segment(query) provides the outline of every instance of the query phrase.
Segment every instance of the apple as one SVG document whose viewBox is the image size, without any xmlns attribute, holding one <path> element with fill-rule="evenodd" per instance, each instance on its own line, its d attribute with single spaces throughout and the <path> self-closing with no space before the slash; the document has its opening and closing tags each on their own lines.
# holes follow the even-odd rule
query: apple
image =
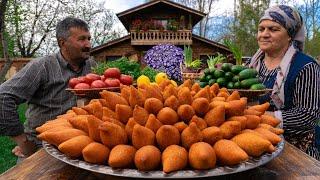
<svg viewBox="0 0 320 180">
<path fill-rule="evenodd" d="M 118 79 L 111 78 L 107 78 L 105 81 L 106 87 L 119 87 L 120 85 L 120 80 Z"/>
<path fill-rule="evenodd" d="M 80 83 L 76 85 L 75 85 L 74 89 L 90 89 L 90 85 L 86 83 Z"/>
<path fill-rule="evenodd" d="M 126 75 L 122 74 L 120 77 L 120 79 L 119 79 L 122 84 L 127 85 L 132 85 L 133 81 L 133 80 L 132 76 L 128 75 Z"/>
<path fill-rule="evenodd" d="M 115 78 L 119 79 L 121 74 L 120 70 L 117 68 L 109 68 L 105 70 L 104 74 L 105 78 Z"/>
<path fill-rule="evenodd" d="M 78 84 L 82 82 L 78 79 L 80 78 L 75 78 L 77 77 L 69 79 L 69 83 L 68 84 L 70 88 L 73 88 Z"/>
<path fill-rule="evenodd" d="M 106 83 L 104 81 L 100 80 L 96 80 L 91 83 L 91 88 L 105 88 L 106 87 Z"/>
</svg>

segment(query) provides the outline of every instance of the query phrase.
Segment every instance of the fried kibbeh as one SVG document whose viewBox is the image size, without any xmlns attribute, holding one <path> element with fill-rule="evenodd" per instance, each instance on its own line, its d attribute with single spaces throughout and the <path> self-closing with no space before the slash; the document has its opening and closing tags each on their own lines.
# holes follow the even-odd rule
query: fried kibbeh
<svg viewBox="0 0 320 180">
<path fill-rule="evenodd" d="M 175 127 L 171 125 L 162 125 L 158 130 L 156 134 L 156 139 L 158 146 L 161 150 L 163 150 L 167 147 L 171 145 L 176 144 L 178 145 L 180 142 L 180 135 L 179 130 Z"/>
<path fill-rule="evenodd" d="M 192 81 L 189 79 L 188 79 L 184 81 L 183 84 L 180 85 L 179 88 L 187 87 L 190 91 L 192 87 Z"/>
<path fill-rule="evenodd" d="M 200 83 L 194 83 L 191 88 L 191 91 L 195 91 L 196 93 L 201 90 L 201 88 L 199 84 Z"/>
<path fill-rule="evenodd" d="M 213 92 L 216 96 L 218 93 L 220 88 L 218 84 L 219 83 L 214 83 L 214 84 L 210 86 L 210 90 L 212 94 Z"/>
<path fill-rule="evenodd" d="M 145 125 L 148 119 L 149 115 L 148 111 L 142 107 L 141 107 L 137 105 L 136 105 L 133 111 L 133 117 L 136 122 L 143 126 Z"/>
<path fill-rule="evenodd" d="M 60 126 L 54 125 L 53 127 L 43 132 L 55 132 L 66 129 L 75 129 L 71 126 Z"/>
<path fill-rule="evenodd" d="M 185 148 L 182 147 L 177 145 L 170 145 L 163 151 L 161 159 L 162 159 L 163 172 L 168 173 L 175 171 L 181 170 L 185 168 L 187 166 L 188 162 L 188 153 Z"/>
<path fill-rule="evenodd" d="M 175 123 L 173 126 L 177 128 L 180 134 L 181 133 L 182 133 L 183 130 L 189 126 L 184 122 L 182 121 Z"/>
<path fill-rule="evenodd" d="M 239 116 L 243 115 L 243 113 L 247 106 L 247 98 L 240 98 L 240 100 L 235 100 L 229 101 L 226 107 L 226 116 L 230 117 L 235 116 Z"/>
<path fill-rule="evenodd" d="M 227 121 L 225 122 L 219 127 L 222 133 L 223 137 L 223 139 L 230 139 L 241 132 L 242 128 L 241 130 L 241 123 L 237 121 Z"/>
<path fill-rule="evenodd" d="M 103 114 L 103 110 L 101 109 L 103 108 L 102 104 L 98 101 L 93 101 L 95 102 L 89 103 L 90 104 L 84 106 L 83 109 L 87 111 L 88 113 L 93 115 L 100 119 L 102 119 Z"/>
<path fill-rule="evenodd" d="M 72 110 L 78 115 L 88 115 L 89 113 L 85 110 L 82 108 L 76 107 L 72 107 Z"/>
<path fill-rule="evenodd" d="M 111 151 L 109 155 L 108 163 L 110 167 L 115 168 L 128 168 L 133 166 L 134 164 L 134 160 L 135 154 L 137 150 L 133 146 L 122 144 L 120 144 L 111 149 Z"/>
<path fill-rule="evenodd" d="M 163 96 L 162 94 L 160 90 L 159 92 L 155 86 L 147 85 L 146 84 L 146 89 L 145 87 L 146 92 L 145 94 L 146 98 L 155 98 L 161 101 L 162 103 L 164 100 Z"/>
<path fill-rule="evenodd" d="M 120 126 L 116 124 L 107 121 L 105 122 L 99 126 L 101 142 L 106 146 L 110 148 L 112 148 L 117 145 L 120 144 L 125 144 L 128 142 L 127 135 L 126 131 Z"/>
<path fill-rule="evenodd" d="M 280 141 L 281 143 L 281 138 L 276 134 L 264 128 L 257 128 L 253 130 L 259 133 L 268 140 L 274 145 L 277 145 Z"/>
<path fill-rule="evenodd" d="M 131 107 L 129 105 L 117 104 L 116 107 L 115 112 L 116 116 L 119 120 L 121 122 L 124 124 L 126 124 L 128 122 L 129 118 L 133 116 L 133 111 Z"/>
<path fill-rule="evenodd" d="M 192 146 L 191 145 L 197 142 L 201 142 L 203 139 L 203 135 L 199 128 L 197 126 L 193 121 L 186 129 L 185 128 L 181 134 L 181 138 L 182 146 L 188 149 Z"/>
<path fill-rule="evenodd" d="M 215 152 L 212 146 L 209 144 L 205 142 L 199 142 L 192 144 L 191 148 L 190 146 L 188 157 L 190 166 L 195 169 L 200 170 L 205 170 L 214 168 L 216 164 L 216 157 Z"/>
<path fill-rule="evenodd" d="M 225 107 L 221 105 L 218 106 L 212 109 L 204 116 L 204 120 L 205 120 L 208 126 L 220 126 L 225 120 Z"/>
<path fill-rule="evenodd" d="M 150 98 L 146 99 L 144 106 L 144 107 L 148 112 L 156 115 L 163 107 L 163 105 L 162 101 L 158 100 L 160 99 L 154 98 Z"/>
<path fill-rule="evenodd" d="M 211 87 L 207 86 L 203 88 L 194 95 L 194 99 L 201 98 L 205 98 L 209 101 L 211 100 L 210 89 L 210 88 Z"/>
<path fill-rule="evenodd" d="M 161 162 L 161 154 L 160 150 L 156 147 L 151 145 L 147 145 L 142 147 L 136 151 L 134 161 L 135 165 L 139 171 L 148 171 L 155 170 L 160 166 Z"/>
<path fill-rule="evenodd" d="M 189 122 L 189 124 L 192 122 L 196 123 L 197 127 L 202 131 L 203 129 L 207 128 L 207 124 L 205 120 L 195 115 L 194 115 Z"/>
<path fill-rule="evenodd" d="M 176 96 L 172 95 L 170 97 L 166 99 L 164 103 L 164 107 L 169 107 L 174 110 L 176 111 L 178 108 L 180 104 L 179 105 L 179 101 Z"/>
<path fill-rule="evenodd" d="M 125 127 L 125 129 L 128 139 L 130 140 L 132 139 L 132 135 L 133 127 L 137 124 L 139 124 L 134 120 L 133 116 L 131 119 L 130 117 Z"/>
<path fill-rule="evenodd" d="M 234 142 L 230 140 L 228 140 L 222 139 L 215 143 L 213 147 L 215 151 L 217 160 L 221 165 L 226 165 L 230 166 L 235 165 L 248 160 L 249 158 L 248 154 L 242 149 Z"/>
<path fill-rule="evenodd" d="M 271 152 L 275 151 L 275 147 L 267 140 L 254 133 L 249 132 L 245 132 L 237 135 L 231 139 L 234 142 L 250 156 L 257 157 L 258 157 L 265 152 L 273 153 Z"/>
<path fill-rule="evenodd" d="M 125 128 L 125 125 L 123 123 L 116 119 L 107 117 L 103 117 L 102 120 L 104 122 L 108 122 L 118 125 L 123 128 Z"/>
<path fill-rule="evenodd" d="M 162 124 L 167 125 L 172 125 L 176 123 L 177 121 L 178 123 L 179 118 L 177 112 L 172 109 L 168 107 L 165 107 L 159 111 L 157 115 L 157 118 Z"/>
<path fill-rule="evenodd" d="M 129 102 L 130 92 L 130 87 L 129 86 L 120 84 L 120 96 L 124 98 L 127 102 Z"/>
<path fill-rule="evenodd" d="M 224 138 L 223 137 L 221 130 L 220 129 L 220 128 L 213 126 L 212 127 L 204 128 L 206 129 L 202 130 L 203 137 L 203 141 L 209 143 L 211 145 L 213 145 L 218 141 Z"/>
<path fill-rule="evenodd" d="M 69 123 L 72 124 L 72 125 L 74 128 L 82 130 L 86 132 L 87 134 L 88 132 L 88 116 L 90 115 L 78 115 L 69 119 Z"/>
<path fill-rule="evenodd" d="M 172 84 L 170 80 L 168 79 L 166 79 L 162 81 L 159 85 L 159 86 L 162 92 L 163 91 L 164 91 L 167 86 L 171 84 Z"/>
<path fill-rule="evenodd" d="M 226 101 L 226 98 L 224 97 L 215 97 L 211 99 L 211 103 L 213 101 Z"/>
<path fill-rule="evenodd" d="M 272 115 L 264 114 L 260 116 L 261 118 L 261 123 L 268 124 L 274 127 L 278 126 L 279 125 L 281 121 L 273 116 Z"/>
<path fill-rule="evenodd" d="M 65 129 L 61 129 L 60 131 L 52 132 L 44 132 L 38 135 L 37 138 L 38 138 L 56 146 L 57 147 L 62 143 L 74 137 L 82 135 L 88 135 L 87 133 L 81 130 L 77 129 L 72 129 L 69 128 Z"/>
<path fill-rule="evenodd" d="M 145 125 L 145 127 L 150 129 L 151 130 L 155 133 L 156 133 L 159 128 L 163 125 L 156 117 L 155 115 L 151 114 L 150 113 L 147 121 Z"/>
<path fill-rule="evenodd" d="M 144 103 L 146 99 L 146 97 L 138 91 L 135 87 L 131 86 L 130 85 L 130 90 L 129 103 L 131 107 L 131 108 L 135 108 L 136 104 L 137 105 L 141 107 L 145 106 L 144 105 Z"/>
<path fill-rule="evenodd" d="M 256 105 L 249 107 L 249 109 L 254 109 L 263 113 L 263 114 L 269 109 L 270 105 L 270 104 L 271 103 L 267 102 L 262 104 Z"/>
<path fill-rule="evenodd" d="M 124 98 L 120 96 L 116 94 L 118 93 L 112 92 L 108 92 L 110 91 L 102 90 L 104 91 L 100 92 L 101 97 L 106 100 L 107 104 L 108 104 L 108 108 L 110 108 L 113 112 L 115 109 L 116 104 L 120 104 L 129 105 L 125 98 Z"/>
<path fill-rule="evenodd" d="M 188 104 L 184 104 L 180 106 L 179 105 L 177 112 L 178 115 L 180 119 L 187 123 L 189 123 L 189 122 L 191 119 L 195 114 L 195 112 L 192 106 Z"/>
<path fill-rule="evenodd" d="M 59 150 L 66 155 L 73 158 L 77 158 L 81 156 L 82 154 L 82 150 L 89 144 L 93 142 L 93 141 L 89 136 L 81 135 L 72 138 L 60 144 L 58 147 Z"/>
<path fill-rule="evenodd" d="M 244 116 L 233 116 L 229 118 L 228 117 L 227 121 L 237 121 L 241 123 L 241 130 L 245 129 L 246 127 L 247 122 L 247 118 Z"/>
<path fill-rule="evenodd" d="M 82 151 L 82 154 L 85 161 L 90 163 L 99 164 L 106 164 L 109 156 L 110 151 L 109 148 L 100 143 L 96 142 L 92 142 L 86 146 Z"/>
<path fill-rule="evenodd" d="M 258 127 L 258 126 L 261 122 L 261 118 L 259 116 L 255 115 L 244 115 L 247 119 L 246 124 L 246 128 L 249 129 L 254 129 Z"/>
<path fill-rule="evenodd" d="M 224 97 L 226 100 L 228 98 L 230 94 L 228 92 L 220 91 L 219 92 L 216 97 Z"/>
<path fill-rule="evenodd" d="M 64 128 L 64 127 L 68 128 L 69 127 L 73 128 L 72 124 L 69 123 L 68 120 L 65 120 L 61 121 L 57 121 L 53 123 L 49 123 L 51 122 L 49 121 L 42 125 L 36 128 L 36 132 L 41 133 L 42 133 L 51 129 L 55 129 L 57 127 Z"/>
<path fill-rule="evenodd" d="M 103 107 L 102 109 L 103 111 L 103 115 L 101 119 L 103 120 L 103 118 L 108 118 L 119 119 L 119 116 L 114 111 L 107 107 Z M 119 107 L 120 104 L 115 105 L 117 106 L 118 105 Z"/>
<path fill-rule="evenodd" d="M 236 90 L 232 92 L 226 99 L 227 102 L 234 100 L 240 100 L 240 93 Z"/>
<path fill-rule="evenodd" d="M 192 105 L 192 106 L 194 110 L 197 115 L 203 117 L 209 110 L 209 102 L 207 98 L 197 98 L 193 100 Z"/>
<path fill-rule="evenodd" d="M 224 106 L 226 109 L 228 107 L 229 103 L 224 101 L 218 101 L 214 100 L 216 101 L 211 101 L 210 105 L 209 103 L 209 108 L 210 110 L 218 106 Z"/>
<path fill-rule="evenodd" d="M 180 105 L 187 104 L 191 105 L 193 100 L 193 98 L 191 94 L 190 89 L 186 87 L 181 88 L 178 92 L 178 93 L 177 97 Z"/>
<path fill-rule="evenodd" d="M 139 149 L 144 146 L 149 145 L 154 145 L 155 143 L 155 133 L 151 130 L 145 127 L 138 124 L 137 124 L 133 127 L 132 136 L 132 145 L 137 149 Z"/>
<path fill-rule="evenodd" d="M 88 129 L 89 137 L 95 141 L 97 142 L 101 142 L 99 127 L 103 122 L 103 121 L 92 115 L 90 116 L 88 116 Z"/>
<path fill-rule="evenodd" d="M 258 111 L 254 109 L 250 108 L 251 109 L 245 109 L 244 111 L 244 115 L 255 115 L 260 116 L 264 113 L 259 111 Z"/>
<path fill-rule="evenodd" d="M 75 113 L 68 113 L 66 114 L 58 115 L 57 118 L 59 119 L 60 118 L 67 119 L 71 118 L 75 116 L 77 116 L 77 114 Z"/>
<path fill-rule="evenodd" d="M 177 97 L 178 91 L 171 83 L 170 85 L 166 86 L 163 92 L 162 93 L 164 99 L 166 99 L 173 95 Z"/>
<path fill-rule="evenodd" d="M 268 124 L 262 123 L 261 123 L 257 126 L 263 128 L 264 128 L 278 135 L 285 133 L 284 132 L 284 130 L 279 128 L 275 128 Z"/>
</svg>

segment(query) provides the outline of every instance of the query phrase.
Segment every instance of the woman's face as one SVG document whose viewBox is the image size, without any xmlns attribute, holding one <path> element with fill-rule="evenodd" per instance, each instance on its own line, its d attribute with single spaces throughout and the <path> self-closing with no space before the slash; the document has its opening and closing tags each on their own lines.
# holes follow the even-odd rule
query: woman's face
<svg viewBox="0 0 320 180">
<path fill-rule="evenodd" d="M 276 52 L 286 51 L 289 46 L 291 39 L 288 34 L 286 29 L 284 27 L 277 23 L 273 21 L 269 20 L 262 20 L 259 25 L 258 28 L 257 40 L 258 42 L 259 48 L 266 53 L 278 53 Z"/>
</svg>

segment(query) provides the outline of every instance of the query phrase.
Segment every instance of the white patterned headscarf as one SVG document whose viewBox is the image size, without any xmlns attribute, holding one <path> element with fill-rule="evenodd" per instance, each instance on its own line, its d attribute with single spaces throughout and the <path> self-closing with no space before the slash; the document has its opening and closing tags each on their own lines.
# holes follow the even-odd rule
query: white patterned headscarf
<svg viewBox="0 0 320 180">
<path fill-rule="evenodd" d="M 305 38 L 305 29 L 303 21 L 301 16 L 298 11 L 289 6 L 283 5 L 278 5 L 269 8 L 265 11 L 263 16 L 261 17 L 260 22 L 263 20 L 271 20 L 277 22 L 287 30 L 288 34 L 292 38 L 291 44 L 284 56 L 279 66 L 280 67 L 276 77 L 276 79 L 271 96 L 272 99 L 278 109 L 284 106 L 284 82 L 286 81 L 286 77 L 289 71 L 291 62 L 295 53 L 298 51 L 303 51 Z M 264 56 L 264 52 L 260 49 L 254 54 L 248 67 L 252 67 L 258 70 L 260 69 L 260 59 Z"/>
</svg>

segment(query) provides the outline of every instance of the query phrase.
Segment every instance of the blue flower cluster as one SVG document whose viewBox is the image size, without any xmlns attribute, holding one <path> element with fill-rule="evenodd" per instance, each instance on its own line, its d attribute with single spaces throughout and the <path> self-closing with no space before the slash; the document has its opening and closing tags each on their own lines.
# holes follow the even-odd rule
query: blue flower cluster
<svg viewBox="0 0 320 180">
<path fill-rule="evenodd" d="M 170 78 L 178 81 L 182 81 L 182 77 L 180 68 L 180 64 L 182 63 L 184 59 L 183 50 L 180 48 L 171 44 L 161 44 L 156 46 L 155 46 L 148 50 L 144 57 L 144 61 L 151 67 L 157 70 L 165 72 Z"/>
</svg>

